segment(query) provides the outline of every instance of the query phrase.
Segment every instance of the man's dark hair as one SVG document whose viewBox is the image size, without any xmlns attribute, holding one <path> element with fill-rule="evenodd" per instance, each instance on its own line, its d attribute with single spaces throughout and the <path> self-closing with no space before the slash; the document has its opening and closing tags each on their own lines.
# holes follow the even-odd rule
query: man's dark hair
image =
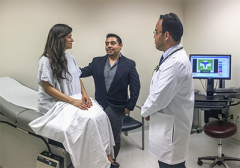
<svg viewBox="0 0 240 168">
<path fill-rule="evenodd" d="M 183 27 L 181 22 L 177 15 L 173 13 L 169 13 L 169 14 L 162 15 L 161 14 L 159 19 L 160 19 L 164 20 L 162 22 L 162 30 L 164 34 L 167 30 L 168 31 L 174 40 L 176 42 L 180 42 L 181 38 L 183 34 Z"/>
<path fill-rule="evenodd" d="M 119 45 L 123 43 L 122 42 L 121 38 L 117 35 L 112 33 L 108 33 L 106 37 L 106 39 L 110 37 L 115 37 L 117 40 L 119 44 Z"/>
</svg>

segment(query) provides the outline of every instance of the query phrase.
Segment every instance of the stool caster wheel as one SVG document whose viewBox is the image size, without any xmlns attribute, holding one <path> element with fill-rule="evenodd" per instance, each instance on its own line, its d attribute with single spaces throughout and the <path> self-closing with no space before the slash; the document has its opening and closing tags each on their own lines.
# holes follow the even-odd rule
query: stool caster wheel
<svg viewBox="0 0 240 168">
<path fill-rule="evenodd" d="M 198 128 L 197 131 L 197 133 L 200 133 L 204 130 L 202 128 Z"/>
<path fill-rule="evenodd" d="M 217 163 L 219 166 L 223 164 L 221 163 L 223 162 L 219 161 Z"/>
<path fill-rule="evenodd" d="M 200 167 L 203 163 L 200 159 L 197 163 Z"/>
</svg>

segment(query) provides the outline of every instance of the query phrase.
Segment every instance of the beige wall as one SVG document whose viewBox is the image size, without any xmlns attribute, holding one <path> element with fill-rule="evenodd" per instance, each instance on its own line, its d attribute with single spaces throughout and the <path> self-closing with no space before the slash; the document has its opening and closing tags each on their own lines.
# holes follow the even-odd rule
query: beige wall
<svg viewBox="0 0 240 168">
<path fill-rule="evenodd" d="M 184 38 L 184 46 L 188 54 L 197 54 L 201 53 L 206 54 L 232 54 L 232 80 L 226 80 L 226 87 L 240 87 L 240 70 L 239 66 L 240 60 L 240 30 L 240 23 L 239 19 L 240 13 L 240 1 L 236 0 L 213 0 L 207 1 L 188 1 L 184 3 L 184 25 L 185 29 Z M 204 90 L 201 84 L 200 80 L 195 79 L 194 82 L 195 88 L 199 90 L 204 94 Z M 231 107 L 231 113 L 236 114 L 240 114 L 240 106 Z M 240 130 L 234 137 L 240 140 Z M 238 128 L 240 128 L 240 120 L 237 124 Z M 202 80 L 204 85 L 206 80 Z"/>
<path fill-rule="evenodd" d="M 212 0 L 210 1 L 185 2 L 184 11 L 185 26 L 184 41 L 184 46 L 189 54 L 197 54 L 201 53 L 208 54 L 232 54 L 232 80 L 226 80 L 226 87 L 239 87 L 240 83 L 240 76 L 239 74 L 240 70 L 239 66 L 240 56 L 239 44 L 240 34 L 239 30 L 240 28 L 240 23 L 238 17 L 240 14 L 239 8 L 240 6 L 240 1 L 237 0 L 219 1 Z M 202 91 L 199 80 L 195 80 L 195 86 Z"/>
<path fill-rule="evenodd" d="M 182 8 L 183 4 L 181 2 L 155 1 L 141 1 L 135 2 L 134 0 L 122 1 L 81 1 L 65 0 L 57 1 L 49 0 L 51 1 L 20 0 L 16 1 L 12 0 L 0 0 L 2 8 L 0 17 L 0 21 L 3 31 L 0 32 L 1 41 L 3 41 L 1 48 L 1 72 L 0 76 L 9 76 L 34 89 L 38 88 L 36 81 L 38 65 L 38 60 L 43 51 L 48 32 L 53 25 L 57 23 L 65 23 L 73 28 L 73 37 L 75 41 L 73 45 L 73 49 L 68 51 L 75 56 L 79 66 L 84 67 L 96 56 L 101 56 L 105 55 L 105 37 L 107 33 L 112 32 L 117 34 L 123 39 L 123 45 L 122 54 L 132 59 L 136 62 L 138 72 L 139 72 L 141 83 L 141 92 L 138 104 L 142 105 L 148 94 L 152 72 L 156 65 L 162 53 L 156 50 L 154 44 L 153 32 L 155 29 L 155 25 L 160 15 L 171 11 L 176 13 L 183 21 L 183 13 Z M 92 78 L 83 79 L 86 90 L 90 96 L 94 97 L 94 84 Z M 140 110 L 137 109 L 133 114 L 137 119 L 141 120 Z"/>
<path fill-rule="evenodd" d="M 238 39 L 240 39 L 240 27 L 238 19 L 240 6 L 239 1 L 227 0 L 188 0 L 184 1 L 178 0 L 167 0 L 163 1 L 159 0 L 152 1 L 146 0 L 122 0 L 118 1 L 96 0 L 43 0 L 39 1 L 35 0 L 0 0 L 0 46 L 1 56 L 0 67 L 0 77 L 5 76 L 9 76 L 34 89 L 38 88 L 36 80 L 38 64 L 38 60 L 43 51 L 49 29 L 56 23 L 65 23 L 73 28 L 73 37 L 75 41 L 73 45 L 73 49 L 68 51 L 75 56 L 79 66 L 84 67 L 91 61 L 93 57 L 105 55 L 104 45 L 105 35 L 110 32 L 118 34 L 123 39 L 123 45 L 122 54 L 132 59 L 136 62 L 141 82 L 141 90 L 139 99 L 137 104 L 142 105 L 148 94 L 152 71 L 157 64 L 162 53 L 155 49 L 153 35 L 153 31 L 160 14 L 172 12 L 176 13 L 182 21 L 184 26 L 184 46 L 188 53 L 209 53 L 232 54 L 233 59 L 232 64 L 232 80 L 226 82 L 227 87 L 232 86 L 240 87 L 240 69 L 238 65 L 240 53 Z M 94 84 L 92 78 L 83 80 L 86 90 L 90 96 L 94 97 Z M 203 92 L 202 87 L 198 80 L 194 80 L 195 87 Z M 140 110 L 135 110 L 133 116 L 140 120 Z"/>
</svg>

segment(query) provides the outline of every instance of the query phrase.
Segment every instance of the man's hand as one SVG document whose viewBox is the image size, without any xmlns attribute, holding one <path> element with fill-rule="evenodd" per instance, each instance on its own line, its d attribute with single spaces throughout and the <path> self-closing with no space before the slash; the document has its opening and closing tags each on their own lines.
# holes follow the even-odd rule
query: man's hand
<svg viewBox="0 0 240 168">
<path fill-rule="evenodd" d="M 149 121 L 150 120 L 150 116 L 144 118 L 146 119 L 144 120 Z"/>
<path fill-rule="evenodd" d="M 83 94 L 82 97 L 82 101 L 86 103 L 86 107 L 89 108 L 92 106 L 92 102 L 90 98 L 89 98 L 87 94 Z"/>
<path fill-rule="evenodd" d="M 126 108 L 125 109 L 125 114 L 129 114 L 130 111 Z"/>
</svg>

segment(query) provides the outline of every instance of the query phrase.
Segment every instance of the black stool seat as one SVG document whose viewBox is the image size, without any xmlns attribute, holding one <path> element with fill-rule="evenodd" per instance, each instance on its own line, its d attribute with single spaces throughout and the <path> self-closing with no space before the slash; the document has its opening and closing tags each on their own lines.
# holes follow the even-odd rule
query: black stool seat
<svg viewBox="0 0 240 168">
<path fill-rule="evenodd" d="M 233 135 L 237 132 L 237 126 L 234 124 L 230 122 L 215 120 L 217 121 L 213 121 L 206 123 L 208 124 L 205 124 L 204 128 L 204 132 L 209 136 L 215 138 L 225 138 L 229 137 Z"/>
<path fill-rule="evenodd" d="M 123 125 L 121 131 L 123 132 L 132 130 L 138 128 L 142 126 L 142 123 L 136 120 L 129 116 L 126 116 L 123 121 Z"/>
<path fill-rule="evenodd" d="M 144 117 L 142 117 L 142 122 L 140 122 L 136 120 L 130 116 L 130 111 L 125 117 L 123 121 L 123 123 L 122 127 L 121 132 L 124 132 L 124 135 L 127 136 L 128 136 L 128 131 L 130 131 L 136 129 L 140 127 L 142 127 L 142 150 L 144 150 Z M 136 105 L 137 108 L 141 110 L 141 107 Z"/>
</svg>

